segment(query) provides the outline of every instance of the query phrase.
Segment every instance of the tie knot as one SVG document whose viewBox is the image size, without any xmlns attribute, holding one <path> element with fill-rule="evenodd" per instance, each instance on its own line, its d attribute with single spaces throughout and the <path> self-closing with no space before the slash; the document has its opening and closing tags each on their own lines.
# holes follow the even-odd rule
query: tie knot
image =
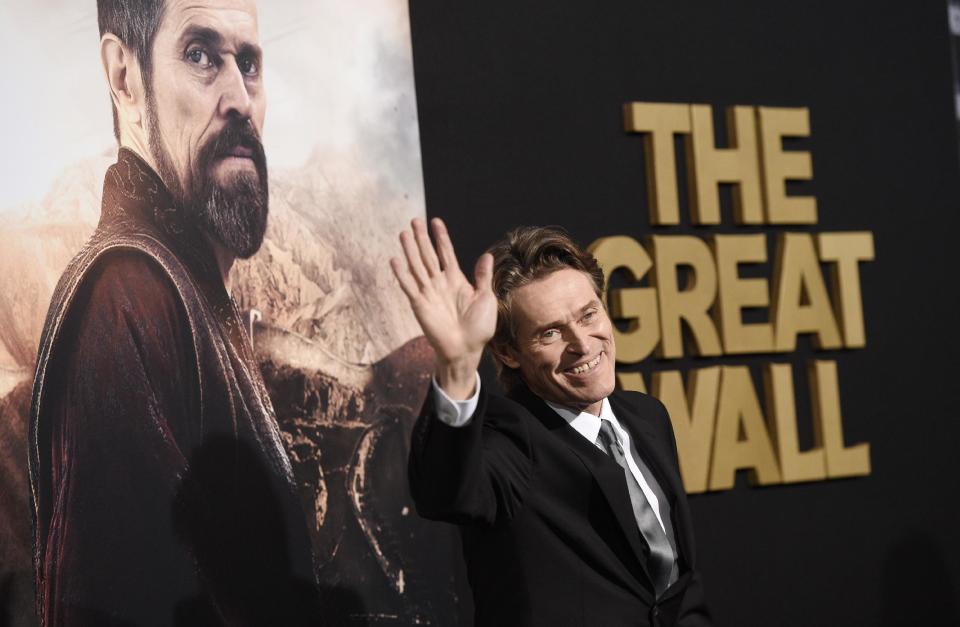
<svg viewBox="0 0 960 627">
<path fill-rule="evenodd" d="M 599 438 L 604 446 L 604 449 L 611 450 L 615 447 L 620 449 L 620 442 L 614 431 L 613 427 L 609 420 L 601 419 L 600 425 Z"/>
</svg>

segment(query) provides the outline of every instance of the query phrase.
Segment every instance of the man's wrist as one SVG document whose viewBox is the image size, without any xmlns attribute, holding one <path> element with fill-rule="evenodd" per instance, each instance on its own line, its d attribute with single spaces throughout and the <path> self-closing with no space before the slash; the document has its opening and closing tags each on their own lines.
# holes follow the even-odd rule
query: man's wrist
<svg viewBox="0 0 960 627">
<path fill-rule="evenodd" d="M 438 360 L 435 373 L 437 384 L 452 400 L 467 400 L 474 395 L 476 387 L 476 373 L 480 362 L 479 355 L 475 358 L 470 357 L 451 362 L 442 362 Z"/>
</svg>

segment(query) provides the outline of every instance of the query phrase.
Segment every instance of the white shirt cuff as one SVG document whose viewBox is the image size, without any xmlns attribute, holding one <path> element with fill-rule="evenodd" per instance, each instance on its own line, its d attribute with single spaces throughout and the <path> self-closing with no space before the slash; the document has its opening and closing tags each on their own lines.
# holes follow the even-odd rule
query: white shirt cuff
<svg viewBox="0 0 960 627">
<path fill-rule="evenodd" d="M 472 397 L 466 400 L 455 400 L 450 398 L 438 384 L 435 375 L 432 379 L 432 385 L 434 397 L 434 402 L 439 420 L 449 426 L 454 427 L 463 427 L 469 423 L 478 405 L 481 381 L 478 373 L 475 373 L 476 379 L 475 391 Z"/>
</svg>

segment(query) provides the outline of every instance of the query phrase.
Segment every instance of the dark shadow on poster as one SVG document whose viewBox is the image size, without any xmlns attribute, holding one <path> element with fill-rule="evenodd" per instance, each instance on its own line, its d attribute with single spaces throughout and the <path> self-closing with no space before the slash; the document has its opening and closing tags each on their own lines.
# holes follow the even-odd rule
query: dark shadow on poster
<svg viewBox="0 0 960 627">
<path fill-rule="evenodd" d="M 178 535 L 194 556 L 200 574 L 198 594 L 180 602 L 175 609 L 174 624 L 186 626 L 228 624 L 267 625 L 317 625 L 322 617 L 320 598 L 314 583 L 295 572 L 289 551 L 290 521 L 276 493 L 272 478 L 248 444 L 231 437 L 217 436 L 207 439 L 193 454 L 172 508 L 173 524 Z M 349 592 L 338 591 L 341 597 L 350 597 Z"/>
</svg>

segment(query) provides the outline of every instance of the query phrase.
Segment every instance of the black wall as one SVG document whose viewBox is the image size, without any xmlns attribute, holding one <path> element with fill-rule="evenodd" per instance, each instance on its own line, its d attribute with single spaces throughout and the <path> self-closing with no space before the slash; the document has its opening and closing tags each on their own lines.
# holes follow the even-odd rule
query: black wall
<svg viewBox="0 0 960 627">
<path fill-rule="evenodd" d="M 613 234 L 692 233 L 702 236 L 749 230 L 734 226 L 726 208 L 722 227 L 691 227 L 684 211 L 680 227 L 652 229 L 647 216 L 641 138 L 622 131 L 621 106 L 630 101 L 735 104 L 810 107 L 812 136 L 797 145 L 813 153 L 814 180 L 801 191 L 817 196 L 820 222 L 807 231 L 868 230 L 875 234 L 876 260 L 860 266 L 868 345 L 863 350 L 818 352 L 804 339 L 789 360 L 797 366 L 814 357 L 837 360 L 847 443 L 870 442 L 873 471 L 870 477 L 755 489 L 740 476 L 734 490 L 692 497 L 701 565 L 717 624 L 729 627 L 839 625 L 960 625 L 960 398 L 955 361 L 960 337 L 955 255 L 960 189 L 946 6 L 944 2 L 868 2 L 670 1 L 547 2 L 411 0 L 414 55 L 428 213 L 446 218 L 465 267 L 508 228 L 520 224 L 564 224 L 582 243 Z M 801 443 L 810 446 L 809 409 L 805 383 L 798 381 Z M 698 359 L 648 361 L 639 370 L 696 367 Z M 758 367 L 772 356 L 710 360 Z M 763 227 L 770 237 L 784 228 Z"/>
</svg>

